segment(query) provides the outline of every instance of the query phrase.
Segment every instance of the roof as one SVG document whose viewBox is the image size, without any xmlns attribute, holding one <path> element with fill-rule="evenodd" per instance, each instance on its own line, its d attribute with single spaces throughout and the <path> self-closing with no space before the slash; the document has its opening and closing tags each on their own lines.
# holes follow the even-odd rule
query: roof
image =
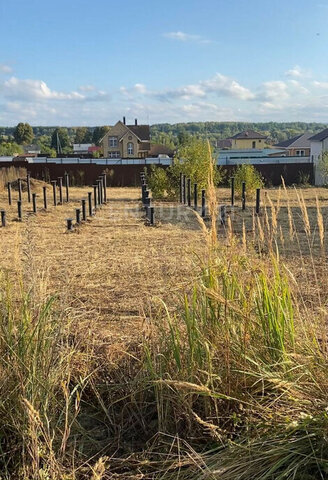
<svg viewBox="0 0 328 480">
<path fill-rule="evenodd" d="M 219 159 L 221 155 L 224 159 L 226 157 L 233 158 L 248 158 L 263 157 L 267 157 L 280 154 L 282 155 L 286 155 L 286 149 L 270 148 L 265 148 L 263 149 L 243 149 L 221 150 L 219 152 Z"/>
<path fill-rule="evenodd" d="M 308 133 L 301 134 L 294 137 L 286 140 L 275 145 L 276 147 L 285 148 L 310 148 L 310 139 L 312 135 L 312 133 L 306 132 Z"/>
<path fill-rule="evenodd" d="M 149 155 L 150 156 L 152 156 L 157 157 L 157 156 L 162 154 L 167 155 L 173 155 L 174 151 L 170 148 L 164 145 L 160 144 L 152 144 L 150 148 Z"/>
<path fill-rule="evenodd" d="M 231 148 L 232 146 L 232 141 L 229 139 L 223 139 L 221 140 L 217 140 L 217 147 L 222 148 Z"/>
<path fill-rule="evenodd" d="M 311 136 L 309 140 L 312 141 L 322 141 L 328 138 L 328 128 L 325 129 L 317 134 L 313 136 Z"/>
<path fill-rule="evenodd" d="M 36 144 L 28 144 L 30 145 L 25 145 L 24 147 L 24 151 L 27 152 L 30 150 L 37 151 L 41 150 L 40 149 L 40 146 Z"/>
<path fill-rule="evenodd" d="M 264 135 L 260 133 L 253 130 L 247 130 L 238 133 L 230 138 L 233 139 L 266 139 L 269 137 L 266 135 Z"/>
<path fill-rule="evenodd" d="M 142 141 L 149 141 L 150 137 L 150 130 L 149 125 L 126 125 L 130 131 L 131 131 Z"/>
</svg>

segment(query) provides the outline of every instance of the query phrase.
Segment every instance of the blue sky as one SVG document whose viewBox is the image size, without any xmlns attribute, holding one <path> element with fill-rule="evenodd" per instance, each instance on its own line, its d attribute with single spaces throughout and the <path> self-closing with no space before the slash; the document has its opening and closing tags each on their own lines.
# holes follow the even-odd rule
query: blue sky
<svg viewBox="0 0 328 480">
<path fill-rule="evenodd" d="M 328 64 L 327 60 L 328 32 L 328 0 L 168 0 L 164 1 L 60 0 L 0 0 L 0 125 L 14 125 L 24 120 L 34 125 L 94 125 L 111 124 L 124 115 L 131 121 L 136 117 L 143 123 L 202 121 L 317 121 L 328 122 Z"/>
</svg>

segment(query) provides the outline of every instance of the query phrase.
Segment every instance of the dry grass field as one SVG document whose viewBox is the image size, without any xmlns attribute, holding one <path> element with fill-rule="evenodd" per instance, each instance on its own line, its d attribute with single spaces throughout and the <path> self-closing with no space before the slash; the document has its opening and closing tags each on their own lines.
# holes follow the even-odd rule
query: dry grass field
<svg viewBox="0 0 328 480">
<path fill-rule="evenodd" d="M 81 207 L 81 198 L 87 198 L 88 188 L 70 188 L 70 202 L 53 207 L 52 187 L 48 185 L 48 210 L 43 210 L 42 182 L 34 182 L 39 210 L 37 215 L 33 215 L 32 204 L 27 204 L 27 193 L 23 192 L 23 222 L 17 222 L 17 204 L 18 192 L 13 191 L 13 202 L 11 207 L 7 206 L 7 195 L 5 191 L 1 191 L 0 204 L 7 210 L 7 227 L 0 230 L 1 238 L 0 250 L 1 268 L 6 270 L 14 280 L 21 275 L 27 288 L 31 288 L 37 277 L 42 279 L 44 289 L 43 294 L 56 292 L 72 308 L 79 310 L 84 318 L 95 318 L 108 342 L 117 338 L 127 348 L 128 341 L 135 340 L 142 332 L 144 319 L 161 299 L 173 307 L 179 294 L 187 288 L 193 275 L 193 254 L 200 250 L 201 244 L 200 227 L 193 213 L 184 211 L 180 220 L 172 212 L 172 219 L 166 211 L 157 217 L 158 227 L 152 228 L 146 226 L 143 210 L 140 205 L 140 188 L 120 188 L 108 189 L 108 204 L 97 211 L 97 215 L 68 234 L 66 227 L 66 219 L 71 217 L 75 220 L 75 208 Z"/>
<path fill-rule="evenodd" d="M 70 188 L 70 203 L 52 206 L 52 188 L 48 185 L 48 210 L 42 208 L 42 182 L 32 180 L 32 190 L 37 193 L 38 214 L 34 215 L 23 191 L 23 222 L 17 222 L 17 191 L 13 191 L 13 205 L 8 207 L 6 190 L 0 190 L 0 209 L 6 208 L 8 226 L 0 228 L 1 316 L 0 343 L 1 354 L 0 369 L 0 457 L 4 478 L 73 480 L 86 479 L 233 479 L 300 479 L 298 463 L 316 476 L 303 478 L 324 478 L 327 459 L 322 444 L 328 421 L 321 412 L 328 399 L 326 323 L 328 294 L 326 256 L 327 242 L 328 190 L 311 188 L 262 190 L 261 216 L 254 216 L 254 200 L 247 198 L 247 210 L 242 213 L 238 197 L 234 209 L 230 207 L 230 190 L 222 188 L 217 190 L 218 204 L 228 205 L 226 225 L 216 224 L 218 235 L 214 241 L 210 214 L 203 224 L 192 210 L 177 203 L 155 202 L 156 227 L 146 225 L 138 188 L 108 188 L 108 202 L 84 223 L 67 233 L 66 218 L 73 218 L 90 188 Z M 251 441 L 252 460 L 243 466 L 247 456 L 239 453 L 238 438 L 246 432 Z M 286 452 L 279 442 L 295 444 L 295 450 Z M 278 437 L 266 434 L 272 428 Z"/>
</svg>

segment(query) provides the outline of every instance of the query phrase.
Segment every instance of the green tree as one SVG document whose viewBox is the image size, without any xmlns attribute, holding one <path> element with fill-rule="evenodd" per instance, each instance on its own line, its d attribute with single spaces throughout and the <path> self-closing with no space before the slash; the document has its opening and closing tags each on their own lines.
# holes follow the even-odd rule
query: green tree
<svg viewBox="0 0 328 480">
<path fill-rule="evenodd" d="M 214 166 L 214 181 L 215 185 L 218 185 L 222 179 L 222 171 L 214 165 L 215 161 L 212 157 L 212 152 L 209 144 L 207 141 L 193 137 L 189 137 L 189 140 L 184 144 L 179 147 L 177 154 L 173 161 L 173 165 L 169 168 L 178 188 L 180 173 L 182 173 L 191 179 L 192 183 L 197 183 L 198 185 L 199 191 L 206 188 L 208 181 L 211 165 L 211 161 Z"/>
<path fill-rule="evenodd" d="M 148 183 L 152 193 L 152 197 L 155 199 L 161 199 L 165 198 L 170 199 L 175 197 L 175 191 L 172 179 L 170 176 L 170 172 L 163 168 L 155 165 L 151 165 L 150 169 L 150 173 L 147 177 L 148 179 Z"/>
<path fill-rule="evenodd" d="M 13 132 L 14 138 L 18 145 L 19 144 L 27 144 L 31 143 L 34 137 L 33 130 L 31 126 L 27 123 L 19 122 L 21 123 L 18 123 Z"/>
<path fill-rule="evenodd" d="M 70 140 L 69 138 L 67 129 L 62 127 L 57 127 L 54 131 L 51 138 L 51 148 L 55 149 L 57 151 L 66 152 L 68 148 L 70 152 L 71 150 Z M 59 140 L 59 145 L 58 142 L 58 138 Z"/>
<path fill-rule="evenodd" d="M 321 156 L 318 164 L 318 168 L 321 175 L 322 175 L 324 184 L 327 184 L 328 182 L 328 151 L 324 151 Z"/>
<path fill-rule="evenodd" d="M 92 143 L 93 143 L 98 146 L 99 146 L 99 142 L 102 138 L 109 130 L 110 127 L 108 126 L 103 126 L 99 127 L 95 127 L 92 137 Z"/>
<path fill-rule="evenodd" d="M 78 127 L 76 130 L 75 136 L 74 139 L 74 143 L 78 144 L 85 143 L 90 143 L 92 140 L 92 134 L 90 130 L 86 127 Z"/>
<path fill-rule="evenodd" d="M 23 153 L 23 149 L 21 146 L 14 142 L 2 142 L 0 145 L 0 155 L 3 156 L 10 156 L 19 154 Z"/>
<path fill-rule="evenodd" d="M 241 194 L 242 188 L 242 182 L 246 182 L 246 195 L 254 196 L 255 192 L 257 188 L 261 188 L 265 185 L 262 177 L 260 173 L 256 169 L 253 165 L 243 164 L 238 166 L 236 170 L 234 175 L 235 181 L 235 188 L 238 193 Z"/>
</svg>

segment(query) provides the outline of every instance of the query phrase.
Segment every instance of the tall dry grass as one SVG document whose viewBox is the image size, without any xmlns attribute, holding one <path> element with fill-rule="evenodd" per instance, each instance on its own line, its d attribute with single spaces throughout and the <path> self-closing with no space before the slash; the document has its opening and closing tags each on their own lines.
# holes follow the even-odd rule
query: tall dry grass
<svg viewBox="0 0 328 480">
<path fill-rule="evenodd" d="M 0 465 L 3 478 L 34 479 L 106 479 L 110 478 L 149 479 L 230 479 L 234 480 L 327 478 L 328 468 L 327 441 L 328 414 L 327 335 L 327 302 L 320 292 L 322 279 L 317 272 L 318 262 L 325 263 L 326 231 L 319 199 L 316 208 L 316 226 L 309 217 L 306 204 L 298 192 L 302 229 L 290 206 L 288 210 L 287 230 L 280 228 L 281 198 L 277 205 L 269 198 L 261 216 L 254 216 L 250 221 L 253 231 L 249 231 L 243 218 L 241 231 L 236 231 L 232 215 L 221 231 L 217 221 L 218 204 L 211 174 L 211 154 L 209 149 L 209 186 L 207 190 L 210 220 L 205 222 L 199 217 L 204 247 L 202 255 L 193 258 L 198 275 L 189 293 L 184 295 L 173 313 L 158 298 L 158 310 L 153 309 L 151 323 L 143 343 L 113 361 L 90 325 L 86 328 L 80 313 L 56 298 L 56 292 L 49 298 L 40 282 L 46 280 L 29 261 L 31 270 L 18 275 L 14 285 L 3 272 L 0 278 Z M 287 260 L 287 245 L 291 241 L 301 249 L 297 258 L 306 276 L 301 286 Z M 312 284 L 311 298 L 305 298 L 302 291 L 304 283 Z M 27 247 L 25 256 L 34 257 Z M 289 195 L 286 188 L 279 195 Z"/>
</svg>

